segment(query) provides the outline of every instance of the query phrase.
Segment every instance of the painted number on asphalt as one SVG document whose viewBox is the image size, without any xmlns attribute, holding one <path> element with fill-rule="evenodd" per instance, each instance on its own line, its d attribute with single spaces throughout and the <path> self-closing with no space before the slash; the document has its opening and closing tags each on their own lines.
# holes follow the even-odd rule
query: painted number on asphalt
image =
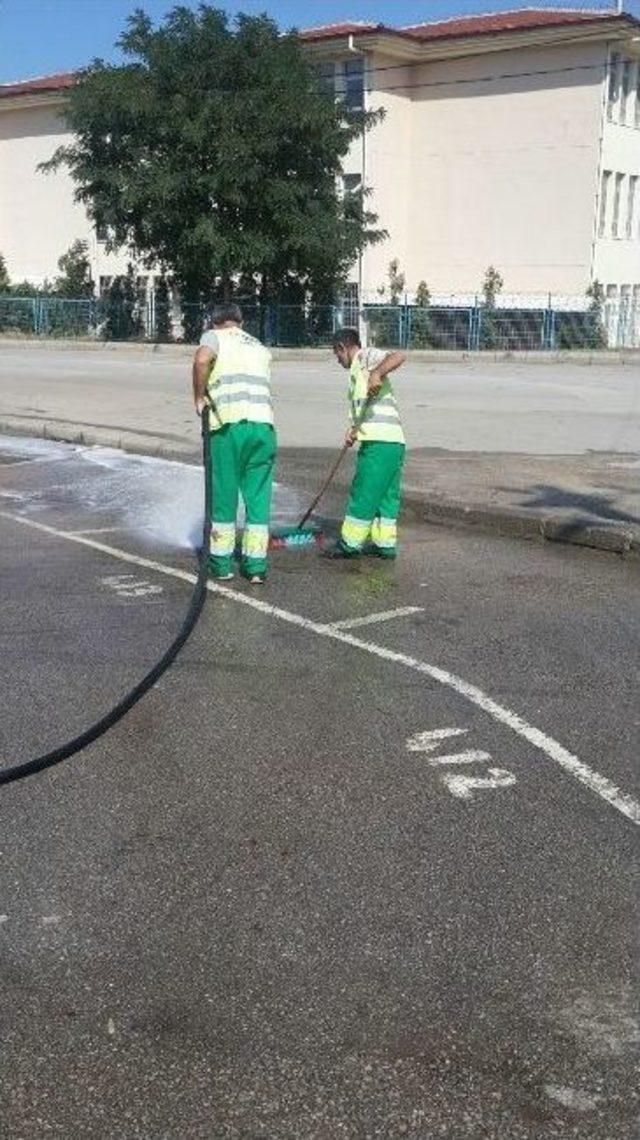
<svg viewBox="0 0 640 1140">
<path fill-rule="evenodd" d="M 133 574 L 119 574 L 101 578 L 102 584 L 113 590 L 119 597 L 130 598 L 138 598 L 156 596 L 163 592 L 163 587 L 141 579 L 137 579 Z"/>
<path fill-rule="evenodd" d="M 516 783 L 516 777 L 508 770 L 487 765 L 492 760 L 491 753 L 476 749 L 468 749 L 455 752 L 440 752 L 441 748 L 447 749 L 447 740 L 465 735 L 469 730 L 462 728 L 443 728 L 435 730 L 421 732 L 408 739 L 406 745 L 408 751 L 426 754 L 430 765 L 442 769 L 450 768 L 454 770 L 441 772 L 441 780 L 452 795 L 463 800 L 471 800 L 477 791 L 482 790 L 508 787 Z M 483 765 L 482 773 L 468 775 L 455 770 L 460 765 Z"/>
</svg>

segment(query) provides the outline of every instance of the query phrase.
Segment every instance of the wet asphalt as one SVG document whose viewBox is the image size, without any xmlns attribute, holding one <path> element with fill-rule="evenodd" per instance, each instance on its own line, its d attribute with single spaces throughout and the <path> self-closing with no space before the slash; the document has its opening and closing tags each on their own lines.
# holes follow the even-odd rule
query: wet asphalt
<svg viewBox="0 0 640 1140">
<path fill-rule="evenodd" d="M 544 733 L 625 794 L 638 796 L 640 566 L 606 555 L 408 525 L 398 563 L 326 564 L 313 551 L 277 553 L 263 593 L 233 582 L 231 592 L 212 594 L 198 628 L 173 668 L 123 722 L 85 752 L 44 775 L 0 789 L 0 986 L 0 1117 L 6 1137 L 333 1139 L 374 1137 L 629 1140 L 637 1135 L 637 828 L 626 815 L 494 715 L 414 663 L 422 663 L 475 688 Z M 176 577 L 125 560 L 129 554 L 193 572 L 194 552 L 175 546 L 175 534 L 192 533 L 199 510 L 179 468 L 144 470 L 123 460 L 106 467 L 69 448 L 22 454 L 6 447 L 0 467 L 1 693 L 0 751 L 6 764 L 52 748 L 104 713 L 160 654 L 185 615 L 190 586 Z M 340 630 L 359 644 L 323 633 L 324 627 L 412 607 L 412 613 Z M 280 488 L 281 512 L 298 508 L 301 490 Z M 62 535 L 91 529 L 81 537 L 123 552 L 120 558 Z M 269 613 L 241 601 L 250 594 L 278 609 Z M 186 493 L 184 526 L 176 528 L 175 506 Z M 429 750 L 424 734 L 448 731 Z"/>
</svg>

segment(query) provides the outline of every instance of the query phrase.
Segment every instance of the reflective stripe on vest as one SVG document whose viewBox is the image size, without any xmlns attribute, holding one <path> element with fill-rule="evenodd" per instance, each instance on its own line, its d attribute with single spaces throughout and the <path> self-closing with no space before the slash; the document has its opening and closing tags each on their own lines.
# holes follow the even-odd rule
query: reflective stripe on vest
<svg viewBox="0 0 640 1140">
<path fill-rule="evenodd" d="M 388 376 L 383 382 L 382 388 L 368 410 L 357 434 L 357 439 L 361 442 L 371 440 L 404 443 L 405 438 L 397 405 Z M 349 394 L 352 425 L 359 423 L 367 396 L 368 373 L 362 363 L 359 352 L 351 363 Z"/>
<path fill-rule="evenodd" d="M 270 385 L 270 373 L 271 357 L 269 351 L 257 340 L 240 328 L 216 329 L 218 341 L 218 352 L 208 382 L 208 393 L 212 406 L 211 428 L 214 432 L 225 424 L 246 420 L 254 422 L 273 424 L 273 415 Z"/>
</svg>

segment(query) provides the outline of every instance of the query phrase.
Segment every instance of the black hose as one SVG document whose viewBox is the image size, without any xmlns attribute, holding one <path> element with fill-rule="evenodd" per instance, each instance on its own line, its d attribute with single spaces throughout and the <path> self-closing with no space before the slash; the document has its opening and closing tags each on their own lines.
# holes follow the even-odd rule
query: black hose
<svg viewBox="0 0 640 1140">
<path fill-rule="evenodd" d="M 209 412 L 206 406 L 202 416 L 203 463 L 205 479 L 205 516 L 202 547 L 198 575 L 189 607 L 180 631 L 162 656 L 153 667 L 107 714 L 77 737 L 65 744 L 37 758 L 5 768 L 0 769 L 0 784 L 7 784 L 43 771 L 71 757 L 99 738 L 120 721 L 141 699 L 171 665 L 195 628 L 206 601 L 211 524 L 210 498 L 211 490 L 209 438 Z"/>
</svg>

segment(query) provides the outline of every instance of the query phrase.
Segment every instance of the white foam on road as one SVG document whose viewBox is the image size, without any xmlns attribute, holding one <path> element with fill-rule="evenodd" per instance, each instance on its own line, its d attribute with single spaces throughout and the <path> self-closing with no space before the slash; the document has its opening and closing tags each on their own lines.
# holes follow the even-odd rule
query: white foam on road
<svg viewBox="0 0 640 1140">
<path fill-rule="evenodd" d="M 88 447 L 51 441 L 2 436 L 0 440 L 0 452 L 31 462 L 50 460 L 75 460 L 66 482 L 61 474 L 55 483 L 49 481 L 31 492 L 27 487 L 19 492 L 0 492 L 3 497 L 11 497 L 22 503 L 26 512 L 46 509 L 54 491 L 56 504 L 66 501 L 99 516 L 106 513 L 116 517 L 113 529 L 126 529 L 171 549 L 195 549 L 201 544 L 204 508 L 203 472 L 201 466 L 154 457 L 131 455 L 116 449 L 96 446 Z M 273 517 L 276 524 L 294 521 L 301 512 L 298 497 L 277 483 L 274 487 Z M 112 529 L 97 521 L 94 530 Z M 99 476 L 91 468 L 100 468 Z"/>
<path fill-rule="evenodd" d="M 18 461 L 36 461 L 44 459 L 54 460 L 68 458 L 76 448 L 72 445 L 67 445 L 52 441 L 39 438 L 6 436 L 2 435 L 0 439 L 0 453 L 13 457 Z"/>
<path fill-rule="evenodd" d="M 414 671 L 449 688 L 527 741 L 587 789 L 635 824 L 640 826 L 640 803 L 610 780 L 593 769 L 543 731 L 530 724 L 519 714 L 500 704 L 476 686 L 442 668 L 374 643 L 365 641 L 346 631 L 322 624 L 247 594 L 209 581 L 207 587 L 209 591 L 318 636 L 344 644 L 386 661 Z M 75 535 L 21 516 L 0 511 L 0 517 L 35 528 L 52 536 L 83 545 L 124 562 L 182 580 L 194 585 L 197 579 L 193 573 L 119 549 L 83 536 Z M 505 780 L 510 774 L 494 768 L 491 775 L 497 780 Z"/>
</svg>

